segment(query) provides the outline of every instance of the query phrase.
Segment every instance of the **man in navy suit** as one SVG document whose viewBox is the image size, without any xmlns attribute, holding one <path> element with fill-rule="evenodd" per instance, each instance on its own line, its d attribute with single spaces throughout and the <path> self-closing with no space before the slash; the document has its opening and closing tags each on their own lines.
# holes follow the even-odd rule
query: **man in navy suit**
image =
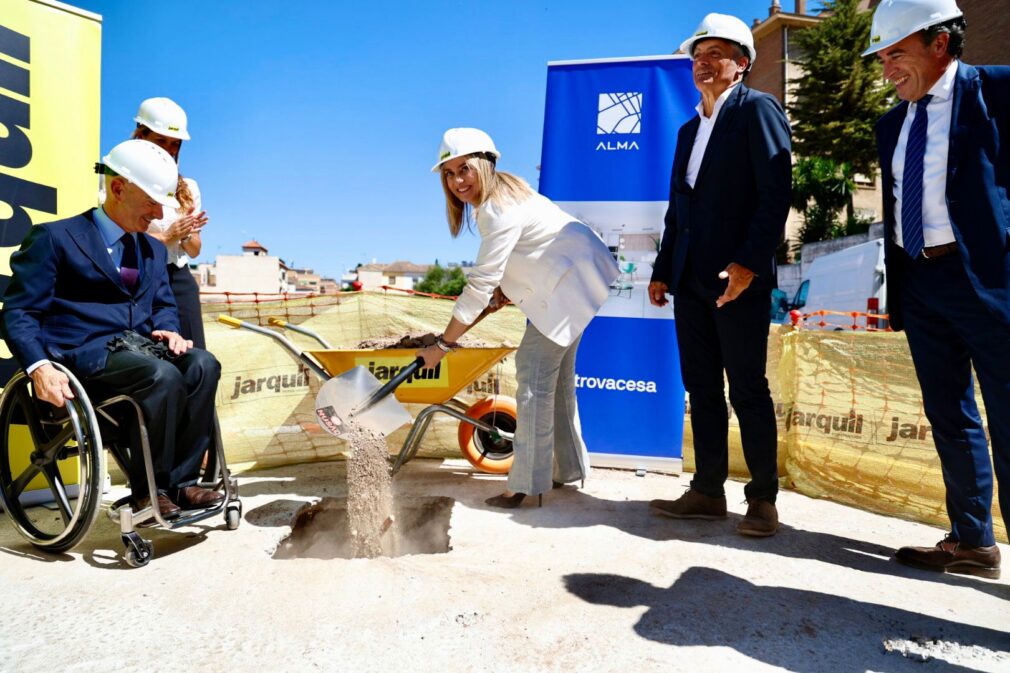
<svg viewBox="0 0 1010 673">
<path fill-rule="evenodd" d="M 207 507 L 223 501 L 223 494 L 197 486 L 197 474 L 212 433 L 212 415 L 220 365 L 213 356 L 180 337 L 177 310 L 167 277 L 165 246 L 144 233 L 152 220 L 161 218 L 163 206 L 178 207 L 174 195 L 178 175 L 174 160 L 161 148 L 140 139 L 118 144 L 103 160 L 106 190 L 105 205 L 71 218 L 33 227 L 11 260 L 12 278 L 4 296 L 0 327 L 10 350 L 32 380 L 37 398 L 59 407 L 74 396 L 66 376 L 51 364 L 59 361 L 78 376 L 89 393 L 103 398 L 117 394 L 131 395 L 141 406 L 150 440 L 160 513 L 168 517 L 178 516 L 181 508 Z M 129 475 L 137 510 L 151 505 L 143 459 L 139 446 L 139 430 L 134 427 Z M 120 349 L 125 331 L 140 334 L 140 350 Z"/>
<path fill-rule="evenodd" d="M 963 49 L 965 21 L 954 0 L 885 0 L 874 13 L 870 47 L 865 54 L 876 54 L 902 102 L 879 120 L 876 130 L 883 183 L 888 309 L 892 327 L 905 330 L 943 473 L 951 532 L 934 547 L 903 547 L 896 552 L 897 561 L 929 569 L 999 577 L 1000 557 L 992 529 L 993 472 L 984 428 L 975 402 L 972 365 L 978 374 L 989 423 L 996 477 L 1001 483 L 1000 503 L 1005 522 L 1010 512 L 1010 322 L 1010 67 L 973 67 L 959 61 Z"/>
<path fill-rule="evenodd" d="M 748 88 L 742 82 L 756 55 L 750 29 L 736 17 L 710 13 L 681 49 L 692 56 L 694 81 L 702 97 L 697 116 L 680 128 L 671 179 L 670 203 L 665 219 L 665 230 L 649 287 L 650 302 L 659 307 L 667 304 L 666 293 L 673 295 L 682 378 L 690 400 L 696 471 L 689 490 L 676 501 L 654 500 L 649 505 L 655 513 L 675 518 L 721 519 L 726 517 L 725 481 L 728 476 L 728 416 L 723 373 L 729 379 L 729 397 L 739 421 L 745 458 L 752 478 L 745 488 L 748 512 L 736 529 L 745 536 L 772 536 L 778 529 L 778 516 L 775 504 L 778 487 L 776 418 L 765 372 L 770 315 L 770 294 L 776 283 L 774 253 L 783 236 L 791 195 L 791 146 L 789 125 L 779 103 L 771 96 Z"/>
</svg>

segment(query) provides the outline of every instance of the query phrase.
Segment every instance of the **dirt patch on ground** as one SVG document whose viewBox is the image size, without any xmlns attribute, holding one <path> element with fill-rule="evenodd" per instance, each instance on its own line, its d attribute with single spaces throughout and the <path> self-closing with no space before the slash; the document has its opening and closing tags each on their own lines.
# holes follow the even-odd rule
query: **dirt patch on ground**
<svg viewBox="0 0 1010 673">
<path fill-rule="evenodd" d="M 273 559 L 348 559 L 356 556 L 355 542 L 349 535 L 348 511 L 346 499 L 326 497 L 313 504 L 304 506 L 298 511 L 292 524 L 292 533 L 279 544 L 273 555 Z M 451 550 L 449 531 L 452 508 L 455 501 L 451 497 L 400 497 L 393 502 L 393 514 L 396 524 L 383 535 L 383 556 L 401 556 L 411 554 L 442 554 Z"/>
<path fill-rule="evenodd" d="M 393 338 L 371 339 L 360 342 L 357 348 L 364 349 L 384 349 L 413 348 L 420 349 L 433 345 L 436 341 L 437 335 L 433 333 L 415 335 L 408 334 L 398 339 Z M 457 342 L 460 348 L 489 348 L 496 345 L 476 339 L 464 336 Z"/>
</svg>

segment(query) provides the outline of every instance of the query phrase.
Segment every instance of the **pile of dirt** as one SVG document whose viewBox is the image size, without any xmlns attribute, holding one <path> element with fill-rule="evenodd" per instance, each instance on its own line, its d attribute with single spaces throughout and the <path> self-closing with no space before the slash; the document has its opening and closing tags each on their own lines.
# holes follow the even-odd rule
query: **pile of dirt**
<svg viewBox="0 0 1010 673">
<path fill-rule="evenodd" d="M 398 339 L 393 338 L 371 339 L 363 341 L 358 344 L 358 349 L 421 349 L 432 345 L 436 342 L 438 334 L 430 333 L 415 335 L 408 334 Z M 487 348 L 495 346 L 482 341 L 464 336 L 458 341 L 459 347 L 470 348 Z"/>
<path fill-rule="evenodd" d="M 355 558 L 373 558 L 381 555 L 396 556 L 395 544 L 397 537 L 384 535 L 394 521 L 390 470 L 387 445 L 384 439 L 363 428 L 356 427 L 345 437 L 352 452 L 347 467 L 347 479 L 348 495 L 347 502 L 349 531 Z M 386 545 L 394 548 L 385 549 L 383 543 L 388 540 Z"/>
</svg>

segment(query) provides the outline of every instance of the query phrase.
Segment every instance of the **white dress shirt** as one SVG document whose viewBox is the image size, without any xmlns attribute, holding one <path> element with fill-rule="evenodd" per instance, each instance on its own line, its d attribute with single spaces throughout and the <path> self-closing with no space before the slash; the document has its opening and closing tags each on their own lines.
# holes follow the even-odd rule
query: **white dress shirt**
<svg viewBox="0 0 1010 673">
<path fill-rule="evenodd" d="M 723 105 L 739 83 L 739 82 L 731 86 L 718 97 L 715 103 L 710 117 L 705 116 L 702 101 L 696 107 L 700 121 L 687 166 L 685 179 L 690 187 L 694 187 L 713 129 Z"/>
<path fill-rule="evenodd" d="M 574 342 L 607 299 L 610 285 L 618 275 L 617 265 L 610 251 L 595 232 L 542 195 L 534 193 L 519 203 L 509 203 L 499 206 L 489 201 L 476 209 L 476 224 L 482 240 L 477 258 L 454 308 L 453 317 L 463 324 L 472 324 L 487 305 L 495 288 L 500 286 L 503 292 L 544 336 L 564 347 Z"/>
<path fill-rule="evenodd" d="M 922 216 L 924 245 L 930 247 L 954 242 L 955 238 L 946 201 L 946 187 L 950 130 L 952 118 L 953 92 L 958 64 L 958 60 L 953 60 L 939 79 L 927 93 L 933 96 L 927 107 L 927 136 L 924 159 Z M 918 104 L 913 103 L 908 106 L 892 159 L 892 174 L 894 178 L 893 194 L 896 200 L 894 210 L 895 224 L 895 242 L 903 247 L 901 222 L 902 200 L 902 183 L 907 141 Z"/>
<path fill-rule="evenodd" d="M 186 213 L 178 209 L 171 209 L 165 206 L 162 219 L 151 221 L 148 233 L 164 233 L 174 223 L 183 217 Z M 188 264 L 190 259 L 181 246 L 180 241 L 166 246 L 168 252 L 167 259 L 169 265 L 173 265 L 179 268 L 183 268 Z M 192 213 L 199 213 L 202 208 L 201 194 L 197 182 L 191 178 L 183 177 L 193 197 L 193 208 Z"/>
</svg>

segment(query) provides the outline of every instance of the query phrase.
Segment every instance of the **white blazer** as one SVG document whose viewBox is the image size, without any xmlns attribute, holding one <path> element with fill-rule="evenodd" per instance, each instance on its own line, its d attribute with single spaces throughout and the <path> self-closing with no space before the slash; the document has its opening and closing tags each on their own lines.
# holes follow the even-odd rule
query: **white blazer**
<svg viewBox="0 0 1010 673">
<path fill-rule="evenodd" d="M 488 304 L 495 288 L 500 285 L 505 295 L 521 309 L 537 330 L 559 345 L 568 346 L 578 338 L 607 299 L 610 285 L 619 274 L 616 261 L 604 243 L 594 231 L 539 194 L 533 194 L 523 202 L 499 208 L 487 202 L 476 211 L 476 224 L 482 240 L 477 259 L 452 315 L 463 324 L 471 324 Z"/>
</svg>

